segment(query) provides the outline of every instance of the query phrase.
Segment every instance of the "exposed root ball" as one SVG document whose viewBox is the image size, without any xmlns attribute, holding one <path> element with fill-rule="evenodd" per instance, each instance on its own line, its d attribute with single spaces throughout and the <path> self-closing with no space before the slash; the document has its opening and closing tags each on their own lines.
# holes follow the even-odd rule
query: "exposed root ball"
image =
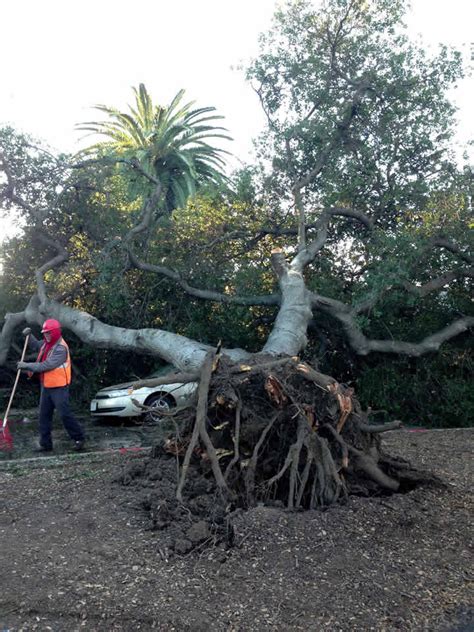
<svg viewBox="0 0 474 632">
<path fill-rule="evenodd" d="M 320 373 L 295 358 L 266 358 L 257 356 L 247 364 L 233 364 L 226 358 L 208 354 L 201 373 L 196 414 L 186 425 L 183 441 L 178 445 L 175 440 L 169 449 L 183 454 L 176 497 L 181 502 L 186 492 L 188 470 L 191 462 L 199 464 L 204 472 L 212 473 L 222 497 L 236 506 L 248 507 L 262 501 L 282 501 L 289 509 L 326 507 L 353 493 L 363 494 L 390 493 L 411 485 L 419 475 L 405 462 L 391 459 L 382 452 L 380 445 L 380 432 L 400 427 L 400 422 L 377 426 L 371 425 L 351 389 Z"/>
</svg>

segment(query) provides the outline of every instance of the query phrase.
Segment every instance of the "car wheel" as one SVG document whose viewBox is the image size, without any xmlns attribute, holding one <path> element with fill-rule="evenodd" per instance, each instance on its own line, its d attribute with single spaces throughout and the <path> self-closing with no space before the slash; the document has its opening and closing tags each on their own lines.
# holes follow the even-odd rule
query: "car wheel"
<svg viewBox="0 0 474 632">
<path fill-rule="evenodd" d="M 145 401 L 145 405 L 154 409 L 153 411 L 149 411 L 144 414 L 144 420 L 148 423 L 159 423 L 168 418 L 167 416 L 162 414 L 162 412 L 167 412 L 176 406 L 176 402 L 172 396 L 166 393 L 155 393 Z"/>
</svg>

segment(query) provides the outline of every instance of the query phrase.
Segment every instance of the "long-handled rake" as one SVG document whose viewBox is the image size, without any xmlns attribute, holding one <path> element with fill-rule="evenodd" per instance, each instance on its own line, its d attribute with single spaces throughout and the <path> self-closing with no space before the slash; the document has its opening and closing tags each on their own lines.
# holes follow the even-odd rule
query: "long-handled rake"
<svg viewBox="0 0 474 632">
<path fill-rule="evenodd" d="M 8 417 L 13 400 L 15 394 L 21 371 L 22 370 L 18 370 L 16 376 L 14 384 L 8 404 L 2 424 L 2 428 L 0 434 L 0 451 L 8 451 L 13 449 L 13 438 L 8 427 Z M 29 336 L 28 334 L 25 338 L 24 346 L 22 352 L 21 361 L 23 362 L 28 344 Z"/>
</svg>

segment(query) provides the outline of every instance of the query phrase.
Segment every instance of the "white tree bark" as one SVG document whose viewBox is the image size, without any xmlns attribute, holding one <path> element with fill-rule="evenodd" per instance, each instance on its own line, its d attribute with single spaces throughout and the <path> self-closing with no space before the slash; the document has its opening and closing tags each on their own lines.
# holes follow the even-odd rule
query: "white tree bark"
<svg viewBox="0 0 474 632">
<path fill-rule="evenodd" d="M 0 337 L 0 364 L 4 363 L 11 341 L 14 328 L 22 324 L 41 325 L 46 318 L 55 318 L 62 324 L 63 328 L 73 332 L 85 343 L 97 348 L 116 349 L 157 356 L 172 364 L 182 371 L 194 371 L 200 369 L 206 353 L 212 347 L 177 334 L 159 329 L 129 329 L 106 324 L 86 312 L 77 310 L 52 300 L 41 301 L 35 296 L 23 313 L 8 315 Z M 250 355 L 240 348 L 222 351 L 235 361 L 243 360 Z"/>
<path fill-rule="evenodd" d="M 311 296 L 306 287 L 302 272 L 286 262 L 283 253 L 275 251 L 272 255 L 273 266 L 278 278 L 282 297 L 278 314 L 272 330 L 263 349 L 264 353 L 275 355 L 285 354 L 290 355 L 297 355 L 307 345 L 307 326 L 312 317 L 311 302 Z"/>
</svg>

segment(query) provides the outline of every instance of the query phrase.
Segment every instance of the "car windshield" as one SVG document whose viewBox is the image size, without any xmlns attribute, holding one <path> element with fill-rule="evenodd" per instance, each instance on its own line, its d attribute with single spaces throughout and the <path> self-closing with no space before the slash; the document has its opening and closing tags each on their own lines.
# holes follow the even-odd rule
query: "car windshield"
<svg viewBox="0 0 474 632">
<path fill-rule="evenodd" d="M 168 364 L 164 366 L 159 368 L 154 371 L 143 379 L 148 379 L 160 377 L 177 371 L 176 367 L 170 364 Z"/>
</svg>

